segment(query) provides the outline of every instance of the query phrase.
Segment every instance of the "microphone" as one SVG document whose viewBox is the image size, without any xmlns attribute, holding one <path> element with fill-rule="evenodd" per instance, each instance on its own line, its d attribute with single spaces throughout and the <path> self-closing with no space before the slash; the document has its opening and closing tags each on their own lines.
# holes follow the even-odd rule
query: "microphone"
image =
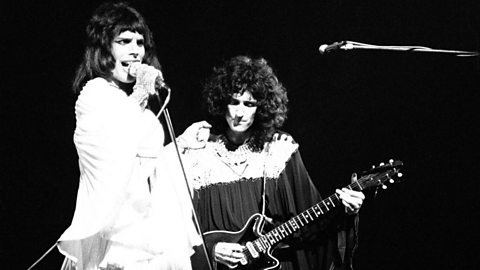
<svg viewBox="0 0 480 270">
<path fill-rule="evenodd" d="M 154 95 L 158 101 L 158 104 L 162 104 L 156 115 L 157 118 L 165 111 L 167 117 L 166 107 L 170 100 L 170 96 L 171 90 L 169 86 L 164 82 L 163 76 L 161 71 L 151 66 L 144 64 L 139 63 L 141 62 L 134 62 L 130 64 L 128 70 L 128 74 L 133 77 L 137 78 L 138 75 L 142 69 L 153 69 L 155 77 L 155 82 L 154 89 L 154 93 L 149 93 L 149 97 Z M 161 96 L 159 92 L 160 88 L 166 90 L 166 95 L 162 103 Z M 146 72 L 151 72 L 150 70 Z"/>
<path fill-rule="evenodd" d="M 343 41 L 339 42 L 334 42 L 334 43 L 329 45 L 325 44 L 319 46 L 319 52 L 323 55 L 336 50 L 343 49 L 345 48 L 341 48 L 346 45 L 346 41 Z"/>
<path fill-rule="evenodd" d="M 136 78 L 138 74 L 140 69 L 145 68 L 143 67 L 148 65 L 143 65 L 139 62 L 134 62 L 130 64 L 128 71 L 129 75 Z M 158 74 L 155 79 L 155 87 L 156 89 L 160 89 L 164 88 L 168 90 L 170 89 L 164 81 L 163 75 L 162 74 L 160 70 L 156 70 L 158 71 Z"/>
</svg>

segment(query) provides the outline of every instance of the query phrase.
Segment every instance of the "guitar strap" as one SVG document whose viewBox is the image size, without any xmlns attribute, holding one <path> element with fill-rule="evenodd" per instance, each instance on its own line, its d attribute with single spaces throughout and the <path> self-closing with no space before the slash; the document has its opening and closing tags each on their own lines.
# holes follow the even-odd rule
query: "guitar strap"
<svg viewBox="0 0 480 270">
<path fill-rule="evenodd" d="M 261 212 L 262 216 L 266 219 L 268 219 L 265 214 L 266 208 L 266 191 L 267 171 L 267 161 L 269 156 L 270 144 L 272 142 L 268 142 L 265 146 L 265 153 L 263 165 L 263 177 L 262 181 L 263 181 L 262 185 L 263 190 L 262 191 L 262 208 Z"/>
</svg>

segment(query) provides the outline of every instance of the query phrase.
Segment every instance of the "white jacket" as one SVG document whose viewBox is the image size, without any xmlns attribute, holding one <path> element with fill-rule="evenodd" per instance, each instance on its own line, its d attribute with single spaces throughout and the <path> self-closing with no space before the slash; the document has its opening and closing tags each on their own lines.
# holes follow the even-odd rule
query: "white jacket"
<svg viewBox="0 0 480 270">
<path fill-rule="evenodd" d="M 153 113 L 147 109 L 143 111 L 135 100 L 102 78 L 97 78 L 88 82 L 82 90 L 76 103 L 76 125 L 74 140 L 79 159 L 80 177 L 75 213 L 71 225 L 59 239 L 59 251 L 76 264 L 76 269 L 90 270 L 105 267 L 108 262 L 124 266 L 126 270 L 153 260 L 164 269 L 190 269 L 189 256 L 193 253 L 192 246 L 199 244 L 200 238 L 195 229 L 192 219 L 192 210 L 187 188 L 178 162 L 171 147 L 163 147 L 164 133 L 161 125 Z"/>
</svg>

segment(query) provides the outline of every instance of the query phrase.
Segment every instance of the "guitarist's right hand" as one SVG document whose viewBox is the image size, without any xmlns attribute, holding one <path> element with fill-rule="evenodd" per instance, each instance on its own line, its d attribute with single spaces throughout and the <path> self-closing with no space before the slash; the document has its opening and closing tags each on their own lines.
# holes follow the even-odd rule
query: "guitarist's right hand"
<svg viewBox="0 0 480 270">
<path fill-rule="evenodd" d="M 247 261 L 243 252 L 244 248 L 245 247 L 237 243 L 232 243 L 220 242 L 215 245 L 214 250 L 214 260 L 225 265 L 231 269 L 237 267 L 239 263 L 245 264 Z"/>
</svg>

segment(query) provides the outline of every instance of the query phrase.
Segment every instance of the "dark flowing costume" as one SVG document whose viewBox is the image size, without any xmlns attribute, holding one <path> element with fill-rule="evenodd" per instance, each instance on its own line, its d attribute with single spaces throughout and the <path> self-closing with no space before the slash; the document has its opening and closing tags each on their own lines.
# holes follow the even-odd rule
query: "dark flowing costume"
<svg viewBox="0 0 480 270">
<path fill-rule="evenodd" d="M 217 230 L 238 231 L 242 229 L 249 218 L 255 213 L 263 213 L 272 223 L 271 229 L 299 214 L 313 205 L 321 201 L 321 196 L 311 180 L 301 158 L 297 143 L 286 140 L 276 140 L 266 143 L 262 149 L 257 149 L 249 142 L 232 151 L 228 150 L 228 140 L 223 136 L 219 136 L 212 141 L 209 141 L 204 149 L 187 151 L 183 157 L 186 164 L 188 177 L 192 183 L 194 191 L 194 204 L 199 217 L 201 229 L 205 232 Z M 351 269 L 352 255 L 357 243 L 358 215 L 346 215 L 343 204 L 313 223 L 309 224 L 279 245 L 273 254 L 280 262 L 282 270 L 317 269 Z M 265 211 L 263 196 L 265 186 Z"/>
</svg>

